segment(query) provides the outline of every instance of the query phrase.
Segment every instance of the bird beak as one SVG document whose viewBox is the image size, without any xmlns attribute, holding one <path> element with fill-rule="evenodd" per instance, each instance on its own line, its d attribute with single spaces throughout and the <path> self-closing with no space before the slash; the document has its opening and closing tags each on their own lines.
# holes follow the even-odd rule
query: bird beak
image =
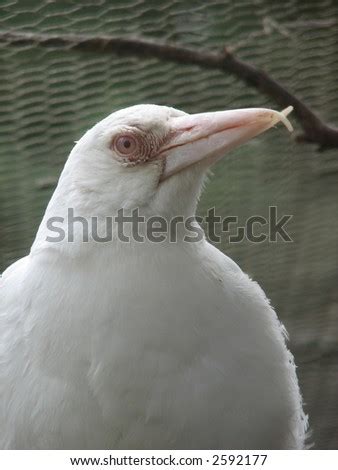
<svg viewBox="0 0 338 470">
<path fill-rule="evenodd" d="M 167 178 L 187 167 L 202 161 L 207 167 L 218 160 L 228 151 L 262 133 L 279 122 L 283 122 L 289 131 L 294 130 L 286 116 L 294 109 L 290 106 L 281 112 L 262 108 L 254 108 L 186 115 L 171 118 L 170 122 L 171 130 L 170 137 L 165 146 L 161 151 L 165 164 L 162 180 Z"/>
</svg>

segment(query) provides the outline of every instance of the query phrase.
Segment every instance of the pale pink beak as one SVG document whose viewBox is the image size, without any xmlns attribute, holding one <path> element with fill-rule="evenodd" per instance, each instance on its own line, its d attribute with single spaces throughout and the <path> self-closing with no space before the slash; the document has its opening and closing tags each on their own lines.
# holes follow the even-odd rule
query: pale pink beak
<svg viewBox="0 0 338 470">
<path fill-rule="evenodd" d="M 281 112 L 262 108 L 253 108 L 188 115 L 171 118 L 170 122 L 171 130 L 171 137 L 161 152 L 166 164 L 162 176 L 163 180 L 187 167 L 202 161 L 207 167 L 219 159 L 228 151 L 262 133 L 279 122 L 283 122 L 289 131 L 293 130 L 291 124 L 286 116 L 294 109 L 290 106 Z"/>
</svg>

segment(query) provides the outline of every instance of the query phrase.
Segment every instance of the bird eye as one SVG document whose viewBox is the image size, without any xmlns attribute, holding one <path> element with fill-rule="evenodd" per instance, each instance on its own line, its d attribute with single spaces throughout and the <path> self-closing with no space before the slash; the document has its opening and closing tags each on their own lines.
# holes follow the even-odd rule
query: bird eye
<svg viewBox="0 0 338 470">
<path fill-rule="evenodd" d="M 113 146 L 115 151 L 122 156 L 127 156 L 133 154 L 137 150 L 138 144 L 137 139 L 134 137 L 130 135 L 119 135 L 113 142 Z"/>
</svg>

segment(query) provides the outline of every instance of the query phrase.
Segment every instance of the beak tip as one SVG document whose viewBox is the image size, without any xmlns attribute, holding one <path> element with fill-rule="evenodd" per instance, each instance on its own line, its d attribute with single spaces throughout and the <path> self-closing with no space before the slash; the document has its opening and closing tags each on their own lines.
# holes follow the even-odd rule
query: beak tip
<svg viewBox="0 0 338 470">
<path fill-rule="evenodd" d="M 283 110 L 279 113 L 278 113 L 280 117 L 280 120 L 285 126 L 289 131 L 289 132 L 293 132 L 293 127 L 291 123 L 287 117 L 293 110 L 294 109 L 293 106 L 289 106 Z"/>
<path fill-rule="evenodd" d="M 289 106 L 283 110 L 282 109 L 282 114 L 284 114 L 284 116 L 287 116 L 293 111 L 294 107 L 290 105 L 291 106 Z"/>
</svg>

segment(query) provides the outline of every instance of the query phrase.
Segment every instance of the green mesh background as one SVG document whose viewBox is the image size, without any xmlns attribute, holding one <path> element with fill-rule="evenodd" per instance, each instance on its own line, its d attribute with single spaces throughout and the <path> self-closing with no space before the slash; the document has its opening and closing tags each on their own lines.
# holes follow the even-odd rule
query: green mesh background
<svg viewBox="0 0 338 470">
<path fill-rule="evenodd" d="M 251 106 L 276 106 L 273 102 L 224 73 L 152 59 L 123 58 L 103 53 L 88 53 L 34 46 L 16 47 L 10 42 L 0 42 L 0 270 L 27 253 L 44 210 L 65 160 L 75 140 L 91 125 L 115 109 L 136 103 L 147 102 L 170 105 L 192 112 Z M 338 181 L 338 150 L 319 153 L 313 145 L 297 144 L 285 130 L 278 128 L 258 138 L 230 155 L 215 167 L 214 175 L 200 204 L 201 215 L 214 204 L 219 214 L 240 216 L 241 221 L 254 214 L 266 215 L 270 205 L 278 206 L 279 214 L 294 214 L 287 228 L 295 243 L 228 244 L 224 241 L 221 247 L 263 286 L 290 332 L 292 349 L 296 356 L 302 388 L 317 448 L 338 448 Z M 227 45 L 238 45 L 237 56 L 264 68 L 315 109 L 327 122 L 338 123 L 338 2 L 333 0 L 286 0 L 282 2 L 237 0 L 184 1 L 144 0 L 59 1 L 45 0 L 9 1 L 1 0 L 0 32 L 13 31 L 99 35 L 134 36 L 173 41 L 190 47 L 215 49 Z"/>
</svg>

